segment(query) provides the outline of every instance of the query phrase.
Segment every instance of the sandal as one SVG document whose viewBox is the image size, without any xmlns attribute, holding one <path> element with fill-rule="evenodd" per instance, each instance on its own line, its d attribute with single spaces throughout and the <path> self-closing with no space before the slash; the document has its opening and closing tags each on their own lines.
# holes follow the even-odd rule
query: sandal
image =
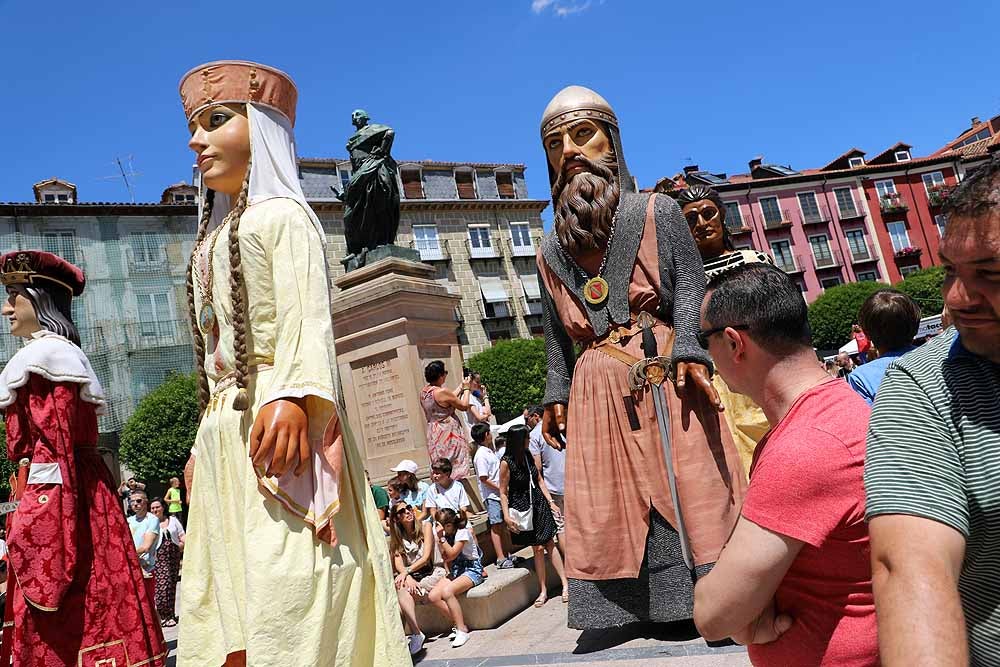
<svg viewBox="0 0 1000 667">
<path fill-rule="evenodd" d="M 541 608 L 546 603 L 548 599 L 547 595 L 543 593 L 536 599 L 533 605 L 536 608 Z"/>
</svg>

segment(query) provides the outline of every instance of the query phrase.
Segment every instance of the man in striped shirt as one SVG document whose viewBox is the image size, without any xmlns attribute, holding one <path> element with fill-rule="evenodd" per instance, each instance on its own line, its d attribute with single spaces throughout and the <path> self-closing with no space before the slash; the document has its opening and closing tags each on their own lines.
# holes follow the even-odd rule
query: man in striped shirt
<svg viewBox="0 0 1000 667">
<path fill-rule="evenodd" d="M 948 224 L 941 242 L 940 257 L 946 273 L 942 294 L 956 326 L 922 347 L 891 365 L 878 393 L 869 427 L 865 479 L 881 657 L 884 665 L 931 665 L 935 667 L 1000 664 L 1000 365 L 1000 161 L 994 160 L 969 177 L 952 195 L 947 206 Z"/>
</svg>

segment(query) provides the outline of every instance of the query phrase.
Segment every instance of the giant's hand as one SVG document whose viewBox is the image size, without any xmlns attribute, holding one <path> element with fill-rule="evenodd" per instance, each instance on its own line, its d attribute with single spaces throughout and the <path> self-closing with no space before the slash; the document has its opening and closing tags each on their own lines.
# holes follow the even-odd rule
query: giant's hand
<svg viewBox="0 0 1000 667">
<path fill-rule="evenodd" d="M 308 419 L 304 404 L 305 399 L 278 399 L 261 407 L 254 422 L 250 437 L 250 456 L 254 465 L 266 465 L 266 476 L 279 477 L 293 468 L 295 477 L 301 475 L 310 460 L 310 448 L 308 440 Z"/>
<path fill-rule="evenodd" d="M 557 450 L 564 450 L 566 442 L 565 438 L 567 414 L 567 406 L 559 403 L 556 403 L 545 407 L 542 422 L 542 434 L 545 441 L 552 447 Z"/>
<path fill-rule="evenodd" d="M 676 386 L 679 392 L 683 394 L 688 390 L 688 386 L 693 384 L 696 391 L 702 391 L 713 406 L 720 412 L 724 409 L 719 396 L 712 384 L 710 375 L 707 368 L 704 364 L 689 362 L 678 362 L 676 372 Z"/>
</svg>

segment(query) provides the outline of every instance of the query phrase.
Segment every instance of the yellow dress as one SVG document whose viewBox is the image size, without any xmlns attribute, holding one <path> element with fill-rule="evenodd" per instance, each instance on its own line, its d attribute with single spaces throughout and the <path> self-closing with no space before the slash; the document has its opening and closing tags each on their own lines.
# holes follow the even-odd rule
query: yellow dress
<svg viewBox="0 0 1000 667">
<path fill-rule="evenodd" d="M 327 271 L 321 238 L 304 210 L 294 200 L 279 198 L 252 205 L 242 214 L 239 233 L 250 318 L 247 339 L 252 371 L 247 385 L 252 407 L 243 414 L 231 408 L 237 389 L 230 383 L 234 362 L 227 224 L 220 231 L 214 252 L 213 304 L 219 320 L 215 332 L 206 339 L 206 362 L 213 398 L 199 426 L 195 444 L 195 470 L 184 559 L 178 651 L 179 667 L 220 667 L 229 653 L 246 650 L 249 667 L 292 666 L 380 667 L 410 664 L 386 544 L 364 473 L 364 465 L 345 420 L 339 419 L 343 453 L 333 462 L 323 456 L 324 431 L 339 414 L 335 398 L 335 364 Z M 306 397 L 313 460 L 301 479 L 259 480 L 248 456 L 250 430 L 260 405 L 280 397 Z M 308 499 L 281 491 L 287 481 L 317 489 Z M 337 539 L 320 539 L 316 526 L 326 522 Z M 200 312 L 204 297 L 196 283 L 196 312 Z"/>
</svg>

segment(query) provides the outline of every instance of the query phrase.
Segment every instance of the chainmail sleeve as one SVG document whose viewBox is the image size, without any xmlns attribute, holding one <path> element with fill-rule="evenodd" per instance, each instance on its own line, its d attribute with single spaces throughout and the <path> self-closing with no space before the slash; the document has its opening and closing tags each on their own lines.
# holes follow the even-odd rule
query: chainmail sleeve
<svg viewBox="0 0 1000 667">
<path fill-rule="evenodd" d="M 554 302 L 546 287 L 545 283 L 539 274 L 540 289 L 547 361 L 546 383 L 543 404 L 546 406 L 557 403 L 568 404 L 573 368 L 575 364 L 575 354 L 572 340 L 560 320 Z"/>
<path fill-rule="evenodd" d="M 677 203 L 668 196 L 658 196 L 655 205 L 655 215 L 658 233 L 665 230 L 669 243 L 671 260 L 673 295 L 672 313 L 675 338 L 671 362 L 675 367 L 678 361 L 704 364 L 712 373 L 713 365 L 710 356 L 697 342 L 697 333 L 700 327 L 700 314 L 706 286 L 703 264 L 692 235 Z"/>
</svg>

